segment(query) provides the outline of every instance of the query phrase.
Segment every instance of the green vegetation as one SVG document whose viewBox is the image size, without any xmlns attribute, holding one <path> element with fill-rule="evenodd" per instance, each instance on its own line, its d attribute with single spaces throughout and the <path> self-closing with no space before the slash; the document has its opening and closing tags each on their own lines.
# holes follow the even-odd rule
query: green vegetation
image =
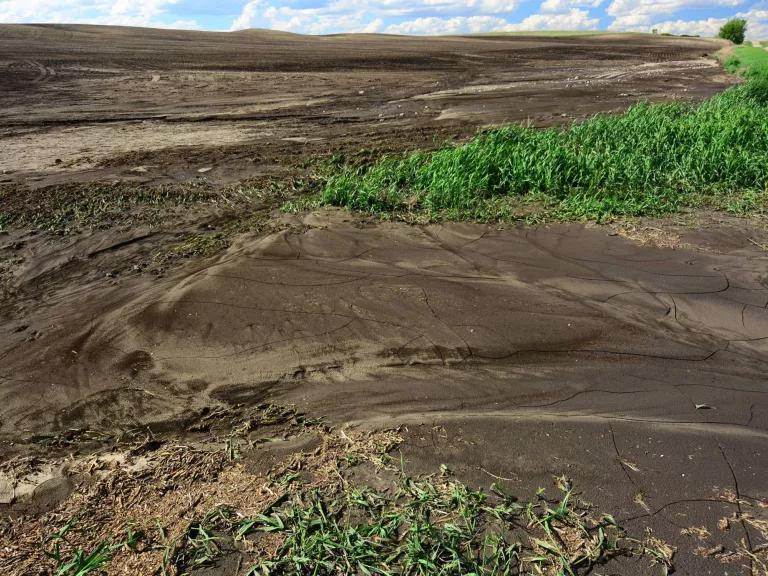
<svg viewBox="0 0 768 576">
<path fill-rule="evenodd" d="M 236 562 L 238 575 L 411 575 L 478 576 L 527 575 L 571 576 L 595 573 L 595 568 L 619 557 L 632 557 L 632 564 L 649 563 L 646 574 L 668 574 L 675 551 L 647 530 L 630 537 L 613 518 L 582 499 L 566 476 L 554 477 L 555 495 L 541 488 L 530 499 L 518 500 L 494 483 L 488 489 L 469 487 L 442 465 L 437 473 L 418 477 L 405 473 L 406 461 L 391 454 L 403 439 L 398 431 L 333 430 L 322 422 L 284 406 L 265 404 L 253 409 L 225 411 L 202 418 L 211 451 L 136 435 L 118 450 L 148 450 L 141 476 L 118 466 L 77 488 L 77 497 L 66 500 L 54 515 L 29 522 L 19 546 L 9 550 L 25 575 L 43 567 L 56 576 L 84 576 L 107 571 L 174 576 L 213 573 Z M 262 444 L 281 439 L 301 437 L 320 441 L 274 464 L 267 472 L 250 468 L 264 456 Z M 47 534 L 64 517 L 89 519 L 83 527 L 72 519 L 51 536 Z"/>
<path fill-rule="evenodd" d="M 343 500 L 328 501 L 318 494 L 299 495 L 283 510 L 247 521 L 240 526 L 240 536 L 263 531 L 282 539 L 275 554 L 252 568 L 249 574 L 329 574 L 498 575 L 528 573 L 573 575 L 584 571 L 619 552 L 621 533 L 610 516 L 593 519 L 577 504 L 572 502 L 570 488 L 565 487 L 561 499 L 553 504 L 542 497 L 536 502 L 523 504 L 495 489 L 493 494 L 472 490 L 460 483 L 442 477 L 422 480 L 404 479 L 394 495 L 380 494 L 369 489 L 351 490 Z"/>
<path fill-rule="evenodd" d="M 598 515 L 574 495 L 568 479 L 559 478 L 560 499 L 550 501 L 541 489 L 533 502 L 522 503 L 494 485 L 490 491 L 473 490 L 457 480 L 443 467 L 440 474 L 417 480 L 403 474 L 391 491 L 377 492 L 366 487 L 348 487 L 342 492 L 331 496 L 319 490 L 295 490 L 280 506 L 253 517 L 244 517 L 229 507 L 217 507 L 198 522 L 194 522 L 172 554 L 166 556 L 166 566 L 184 575 L 213 564 L 227 545 L 249 549 L 256 547 L 266 551 L 246 572 L 249 576 L 288 574 L 440 575 L 447 576 L 480 575 L 547 574 L 570 576 L 585 573 L 616 556 L 644 557 L 667 574 L 674 551 L 649 535 L 644 541 L 627 537 L 610 514 Z"/>
<path fill-rule="evenodd" d="M 743 44 L 745 35 L 747 28 L 747 20 L 740 18 L 732 18 L 721 27 L 719 31 L 719 37 L 731 41 L 736 44 Z"/>
<path fill-rule="evenodd" d="M 80 548 L 74 550 L 71 555 L 66 555 L 62 550 L 62 545 L 68 545 L 67 536 L 76 524 L 76 520 L 71 520 L 61 529 L 52 535 L 49 540 L 53 549 L 45 551 L 46 555 L 56 563 L 56 576 L 85 576 L 102 568 L 109 563 L 116 551 L 123 548 L 124 544 L 113 545 L 105 541 L 100 542 L 92 551 L 87 552 Z"/>
<path fill-rule="evenodd" d="M 88 554 L 80 549 L 75 552 L 72 558 L 67 561 L 60 564 L 55 576 L 84 576 L 101 569 L 110 561 L 115 550 L 115 546 L 110 545 L 109 543 L 103 542 Z M 118 550 L 123 545 L 117 545 Z"/>
<path fill-rule="evenodd" d="M 739 74 L 750 80 L 757 82 L 768 82 L 768 51 L 763 48 L 751 46 L 741 46 L 734 49 L 730 57 L 726 60 L 724 65 L 729 72 Z"/>
<path fill-rule="evenodd" d="M 227 505 L 216 506 L 202 518 L 191 522 L 184 533 L 172 540 L 158 524 L 158 538 L 129 530 L 125 541 L 116 545 L 103 541 L 88 554 L 79 548 L 67 559 L 58 547 L 46 554 L 56 562 L 56 576 L 84 576 L 103 571 L 120 551 L 121 559 L 155 550 L 162 551 L 162 564 L 156 573 L 189 575 L 214 565 L 224 554 L 235 551 L 255 553 L 258 560 L 247 569 L 247 576 L 302 574 L 327 576 L 339 574 L 441 576 L 503 576 L 520 574 L 573 576 L 590 573 L 593 568 L 619 556 L 643 558 L 663 574 L 670 573 L 674 550 L 648 532 L 643 540 L 629 537 L 610 514 L 600 514 L 576 496 L 568 478 L 556 478 L 560 496 L 553 500 L 541 488 L 532 502 L 521 502 L 494 485 L 488 490 L 474 490 L 458 480 L 443 465 L 440 474 L 418 479 L 402 474 L 390 490 L 379 493 L 365 486 L 346 488 L 330 495 L 318 489 L 306 490 L 301 487 L 285 493 L 265 512 L 249 518 Z M 67 542 L 59 532 L 50 539 Z"/>
<path fill-rule="evenodd" d="M 604 115 L 564 128 L 535 129 L 518 125 L 486 131 L 467 143 L 432 152 L 384 157 L 371 164 L 345 167 L 327 179 L 323 193 L 324 202 L 383 215 L 406 215 L 413 218 L 528 219 L 553 218 L 591 218 L 600 220 L 620 216 L 660 215 L 689 206 L 705 205 L 737 211 L 765 211 L 768 206 L 768 72 L 762 63 L 768 60 L 768 52 L 757 48 L 741 48 L 729 66 L 742 71 L 749 80 L 743 85 L 734 87 L 699 105 L 685 103 L 639 104 L 620 115 Z"/>
</svg>

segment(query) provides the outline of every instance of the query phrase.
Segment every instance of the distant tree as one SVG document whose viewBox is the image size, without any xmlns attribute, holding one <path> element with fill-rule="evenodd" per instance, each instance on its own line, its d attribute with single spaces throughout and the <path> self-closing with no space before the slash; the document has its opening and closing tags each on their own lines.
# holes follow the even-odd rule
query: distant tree
<svg viewBox="0 0 768 576">
<path fill-rule="evenodd" d="M 734 18 L 727 21 L 720 29 L 718 37 L 732 41 L 735 44 L 742 44 L 744 41 L 745 34 L 747 27 L 747 20 L 740 18 Z"/>
</svg>

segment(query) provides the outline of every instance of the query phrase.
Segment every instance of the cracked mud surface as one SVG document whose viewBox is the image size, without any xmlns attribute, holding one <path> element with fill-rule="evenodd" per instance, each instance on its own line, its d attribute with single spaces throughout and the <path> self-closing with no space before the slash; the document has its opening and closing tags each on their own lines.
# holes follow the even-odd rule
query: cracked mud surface
<svg viewBox="0 0 768 576">
<path fill-rule="evenodd" d="M 679 548 L 675 563 L 683 574 L 748 574 L 745 563 L 725 564 L 698 549 L 763 540 L 748 525 L 735 521 L 726 532 L 717 527 L 724 518 L 742 517 L 741 505 L 759 510 L 768 497 L 765 480 L 768 431 L 768 277 L 765 253 L 746 240 L 726 252 L 648 247 L 609 233 L 608 228 L 571 225 L 498 229 L 470 224 L 418 226 L 366 223 L 334 210 L 295 219 L 291 228 L 265 237 L 244 238 L 212 263 L 152 281 L 140 276 L 109 287 L 93 286 L 77 298 L 90 306 L 74 305 L 69 294 L 50 293 L 46 305 L 26 312 L 24 330 L 3 333 L 1 419 L 8 453 L 34 452 L 34 437 L 70 429 L 104 430 L 181 421 L 206 406 L 251 405 L 266 401 L 293 404 L 338 424 L 352 423 L 374 429 L 405 425 L 407 465 L 423 472 L 445 464 L 476 484 L 501 481 L 520 494 L 550 483 L 553 474 L 570 476 L 589 499 L 608 505 L 627 526 L 647 527 Z M 703 527 L 713 536 L 706 542 L 680 532 Z"/>
</svg>

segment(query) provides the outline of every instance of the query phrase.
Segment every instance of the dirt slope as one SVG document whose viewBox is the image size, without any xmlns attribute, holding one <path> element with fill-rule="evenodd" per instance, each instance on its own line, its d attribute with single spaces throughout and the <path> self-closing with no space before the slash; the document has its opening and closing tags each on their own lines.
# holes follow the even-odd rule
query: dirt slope
<svg viewBox="0 0 768 576">
<path fill-rule="evenodd" d="M 765 368 L 768 323 L 765 257 L 756 249 L 725 255 L 649 248 L 578 225 L 496 231 L 477 224 L 416 227 L 398 224 L 357 227 L 334 213 L 326 218 L 308 217 L 305 232 L 288 231 L 238 243 L 213 264 L 164 279 L 91 286 L 82 296 L 55 295 L 31 314 L 29 325 L 4 334 L 2 418 L 3 432 L 111 425 L 127 409 L 133 422 L 163 419 L 189 408 L 188 402 L 204 404 L 241 396 L 254 402 L 265 395 L 303 399 L 352 420 L 415 412 L 431 412 L 458 407 L 496 411 L 506 406 L 610 412 L 619 405 L 621 416 L 638 417 L 659 411 L 665 420 L 708 419 L 731 425 L 762 428 L 767 422 L 755 394 L 717 396 L 718 374 L 727 369 L 728 388 L 748 389 Z M 614 397 L 613 389 L 628 394 L 646 380 L 639 397 Z M 716 411 L 696 412 L 697 403 L 719 405 Z M 139 407 L 130 405 L 146 393 Z"/>
</svg>

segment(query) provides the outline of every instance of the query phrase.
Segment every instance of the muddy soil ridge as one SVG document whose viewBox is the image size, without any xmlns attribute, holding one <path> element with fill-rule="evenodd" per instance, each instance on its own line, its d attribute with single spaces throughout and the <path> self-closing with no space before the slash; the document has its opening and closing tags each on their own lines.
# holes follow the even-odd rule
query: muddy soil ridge
<svg viewBox="0 0 768 576">
<path fill-rule="evenodd" d="M 746 248 L 733 254 L 710 254 L 639 246 L 621 237 L 576 225 L 496 230 L 484 225 L 452 224 L 417 227 L 394 223 L 363 226 L 347 221 L 342 212 L 304 217 L 303 227 L 239 242 L 214 262 L 177 276 L 91 286 L 84 301 L 67 293 L 29 314 L 30 326 L 7 326 L 3 359 L 2 432 L 53 432 L 74 428 L 105 428 L 120 422 L 160 422 L 212 403 L 262 402 L 268 398 L 304 403 L 349 421 L 393 418 L 406 414 L 513 410 L 517 414 L 586 411 L 596 417 L 647 418 L 693 424 L 703 421 L 736 435 L 761 436 L 768 416 L 759 402 L 768 349 L 768 295 L 763 254 Z M 727 372 L 726 394 L 717 382 Z M 719 408 L 702 412 L 698 403 Z"/>
</svg>

